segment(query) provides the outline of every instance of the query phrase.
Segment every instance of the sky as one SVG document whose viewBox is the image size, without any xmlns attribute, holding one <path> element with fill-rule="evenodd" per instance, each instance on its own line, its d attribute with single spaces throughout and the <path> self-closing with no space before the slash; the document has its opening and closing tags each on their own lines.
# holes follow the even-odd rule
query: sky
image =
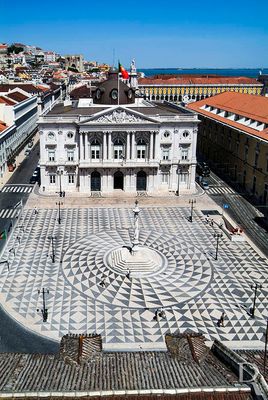
<svg viewBox="0 0 268 400">
<path fill-rule="evenodd" d="M 118 59 L 127 68 L 134 57 L 138 68 L 261 68 L 268 67 L 268 0 L 247 1 L 233 0 L 212 1 L 182 0 L 113 1 L 103 0 L 56 1 L 48 0 L 39 2 L 31 0 L 24 1 L 18 0 L 0 0 L 0 42 L 7 43 L 18 42 L 38 46 L 45 50 L 53 50 L 61 54 L 83 54 L 86 60 L 95 60 L 101 63 L 117 64 Z"/>
</svg>

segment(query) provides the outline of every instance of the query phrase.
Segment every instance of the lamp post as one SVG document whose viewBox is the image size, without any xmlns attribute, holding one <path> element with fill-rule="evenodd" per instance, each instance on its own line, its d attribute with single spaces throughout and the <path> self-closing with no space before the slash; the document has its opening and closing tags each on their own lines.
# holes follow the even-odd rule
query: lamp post
<svg viewBox="0 0 268 400">
<path fill-rule="evenodd" d="M 46 322 L 48 317 L 48 311 L 46 307 L 45 296 L 45 294 L 49 294 L 49 290 L 44 291 L 46 290 L 43 287 L 42 292 L 42 294 L 43 304 L 41 312 L 43 317 L 43 322 Z M 38 294 L 40 294 L 40 290 L 38 290 Z M 39 311 L 39 309 L 36 310 Z"/>
<path fill-rule="evenodd" d="M 253 319 L 255 316 L 256 302 L 257 294 L 257 290 L 262 288 L 262 285 L 260 284 L 255 283 L 255 284 L 250 286 L 252 290 L 253 289 L 254 289 L 254 293 L 253 306 L 250 310 L 251 316 Z"/>
<path fill-rule="evenodd" d="M 62 185 L 61 176 L 63 175 L 63 171 L 62 169 L 58 169 L 57 172 L 58 177 L 59 175 L 59 192 L 55 192 L 60 194 L 58 195 L 61 197 L 65 197 L 65 193 L 66 192 L 62 191 Z"/>
<path fill-rule="evenodd" d="M 56 236 L 51 236 L 47 237 L 51 240 L 52 253 L 51 255 L 52 263 L 55 263 L 55 244 L 54 240 L 56 239 Z"/>
<path fill-rule="evenodd" d="M 193 211 L 194 205 L 196 202 L 196 200 L 191 199 L 190 201 L 189 199 L 189 204 L 191 204 L 191 210 L 190 208 L 191 212 L 190 217 L 189 216 L 189 221 L 192 222 L 193 220 Z"/>
<path fill-rule="evenodd" d="M 178 181 L 176 195 L 179 196 L 180 194 L 180 176 L 181 170 L 179 164 L 177 169 L 178 177 Z"/>
<path fill-rule="evenodd" d="M 216 238 L 216 249 L 215 260 L 219 259 L 218 258 L 218 254 L 219 242 L 220 238 L 224 237 L 223 236 L 223 234 L 221 233 L 214 233 L 214 237 Z"/>
<path fill-rule="evenodd" d="M 61 224 L 61 213 L 60 215 L 61 209 L 60 208 L 63 204 L 63 203 L 59 201 L 60 202 L 56 202 L 56 204 L 58 207 L 58 223 Z"/>
</svg>

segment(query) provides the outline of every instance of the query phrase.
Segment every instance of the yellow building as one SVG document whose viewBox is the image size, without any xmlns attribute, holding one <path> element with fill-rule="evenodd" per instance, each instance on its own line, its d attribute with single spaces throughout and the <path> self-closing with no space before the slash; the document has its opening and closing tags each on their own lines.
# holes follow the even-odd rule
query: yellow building
<svg viewBox="0 0 268 400">
<path fill-rule="evenodd" d="M 197 112 L 201 121 L 199 125 L 198 138 L 198 151 L 204 158 L 212 163 L 219 170 L 230 176 L 235 181 L 245 188 L 247 192 L 251 194 L 262 204 L 268 207 L 268 98 L 260 96 L 232 92 L 217 95 L 188 105 L 189 108 Z M 267 215 L 268 208 L 264 207 L 264 211 Z"/>
<path fill-rule="evenodd" d="M 258 82 L 256 79 L 245 77 L 224 77 L 213 75 L 182 75 L 178 76 L 162 75 L 158 75 L 151 78 L 139 78 L 138 85 L 141 94 L 146 99 L 152 101 L 163 101 L 180 102 L 182 101 L 186 103 L 197 101 L 225 92 L 232 92 L 261 95 L 263 88 L 263 83 Z"/>
</svg>

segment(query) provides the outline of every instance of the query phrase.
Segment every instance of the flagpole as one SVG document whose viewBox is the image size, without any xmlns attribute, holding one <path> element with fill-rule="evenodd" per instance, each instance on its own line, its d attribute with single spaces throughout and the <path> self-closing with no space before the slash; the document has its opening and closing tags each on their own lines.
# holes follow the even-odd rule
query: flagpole
<svg viewBox="0 0 268 400">
<path fill-rule="evenodd" d="M 120 97 L 119 90 L 119 62 L 118 65 L 118 106 L 119 104 L 119 95 Z"/>
</svg>

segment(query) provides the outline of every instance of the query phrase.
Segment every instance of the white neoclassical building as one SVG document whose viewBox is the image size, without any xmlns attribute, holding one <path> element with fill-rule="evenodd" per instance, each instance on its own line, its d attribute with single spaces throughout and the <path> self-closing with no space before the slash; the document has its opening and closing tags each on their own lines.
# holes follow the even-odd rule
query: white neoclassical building
<svg viewBox="0 0 268 400">
<path fill-rule="evenodd" d="M 93 93 L 92 98 L 69 101 L 55 106 L 53 110 L 39 119 L 40 145 L 41 185 L 43 191 L 54 193 L 58 191 L 88 193 L 95 192 L 110 193 L 114 191 L 136 192 L 145 191 L 149 193 L 166 192 L 193 193 L 195 189 L 195 175 L 197 132 L 198 119 L 197 115 L 176 105 L 165 103 L 150 102 L 136 96 L 136 91 L 121 81 L 118 83 L 117 72 L 111 71 L 108 80 L 100 84 Z"/>
</svg>

